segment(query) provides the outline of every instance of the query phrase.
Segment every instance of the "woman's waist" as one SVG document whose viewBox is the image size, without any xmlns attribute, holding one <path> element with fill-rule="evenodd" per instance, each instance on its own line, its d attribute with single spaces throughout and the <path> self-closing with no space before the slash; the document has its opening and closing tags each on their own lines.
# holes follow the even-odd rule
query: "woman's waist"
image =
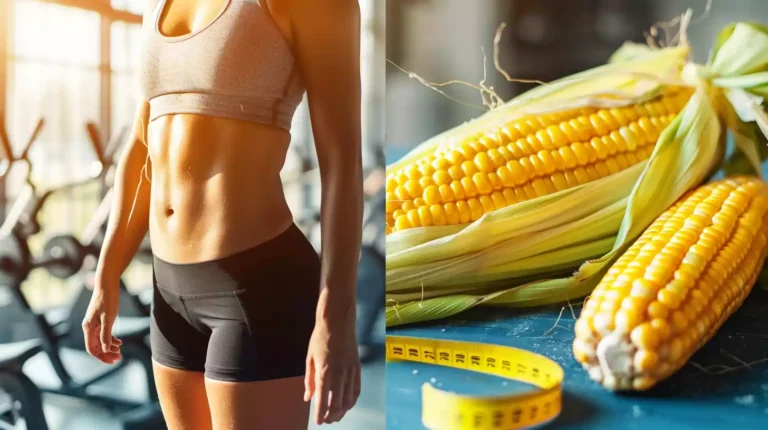
<svg viewBox="0 0 768 430">
<path fill-rule="evenodd" d="M 254 246 L 286 229 L 292 219 L 280 178 L 289 140 L 282 131 L 266 126 L 228 119 L 186 114 L 164 116 L 152 122 L 149 131 L 149 147 L 152 164 L 150 222 L 150 229 L 155 253 L 172 261 L 199 261 L 216 257 L 245 247 Z"/>
<path fill-rule="evenodd" d="M 172 192 L 178 196 L 153 196 L 150 212 L 150 234 L 153 252 L 158 256 L 170 262 L 185 263 L 207 261 L 264 243 L 287 229 L 292 224 L 292 215 L 284 196 L 276 193 L 259 192 L 259 187 L 252 186 L 249 192 L 240 188 L 223 192 L 215 192 L 196 190 L 189 190 L 185 195 L 183 189 L 176 189 Z"/>
<path fill-rule="evenodd" d="M 207 295 L 233 292 L 262 286 L 271 287 L 284 284 L 287 279 L 298 279 L 309 276 L 312 282 L 287 282 L 298 291 L 307 288 L 317 291 L 320 266 L 319 257 L 297 226 L 290 224 L 276 235 L 255 245 L 225 253 L 215 258 L 189 262 L 172 262 L 155 252 L 153 264 L 155 281 L 160 287 L 179 295 Z M 287 294 L 282 290 L 281 295 Z"/>
<path fill-rule="evenodd" d="M 227 184 L 223 183 L 179 183 L 166 188 L 153 180 L 150 207 L 150 216 L 180 227 L 199 224 L 237 224 L 241 222 L 267 222 L 269 218 L 284 215 L 290 217 L 290 210 L 281 182 L 277 179 L 268 183 L 248 182 Z"/>
</svg>

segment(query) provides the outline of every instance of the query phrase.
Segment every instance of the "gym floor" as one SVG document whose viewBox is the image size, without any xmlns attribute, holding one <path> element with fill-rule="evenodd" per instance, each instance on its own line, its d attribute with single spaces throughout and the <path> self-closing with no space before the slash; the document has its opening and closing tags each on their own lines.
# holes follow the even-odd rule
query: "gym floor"
<svg viewBox="0 0 768 430">
<path fill-rule="evenodd" d="M 384 430 L 385 376 L 384 357 L 363 365 L 363 390 L 357 404 L 347 415 L 342 422 L 322 427 L 311 425 L 309 429 L 350 430 L 355 429 Z M 51 430 L 123 430 L 121 426 L 109 411 L 86 401 L 52 394 L 44 394 L 44 410 L 47 421 Z M 140 399 L 146 395 L 146 388 L 143 384 L 145 379 L 140 368 L 129 365 L 115 376 L 100 383 L 99 387 L 112 393 L 119 392 L 121 396 L 130 399 Z M 27 373 L 34 373 L 34 380 L 54 379 L 53 370 L 41 354 L 26 363 L 25 370 L 30 369 Z M 98 371 L 93 361 L 79 355 L 71 358 L 74 363 L 82 359 L 84 365 Z M 375 332 L 381 334 L 379 341 L 383 344 L 384 323 L 382 317 Z M 141 428 L 146 430 L 163 429 L 164 426 L 149 426 Z"/>
</svg>

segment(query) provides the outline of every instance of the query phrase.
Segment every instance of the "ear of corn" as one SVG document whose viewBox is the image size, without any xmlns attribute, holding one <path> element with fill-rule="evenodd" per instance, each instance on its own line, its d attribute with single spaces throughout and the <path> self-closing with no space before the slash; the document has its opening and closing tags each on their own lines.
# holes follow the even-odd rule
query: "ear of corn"
<svg viewBox="0 0 768 430">
<path fill-rule="evenodd" d="M 663 88 L 662 81 L 681 81 L 673 79 L 678 76 L 690 49 L 684 45 L 649 52 L 645 55 L 638 55 L 632 61 L 622 65 L 608 63 L 532 89 L 514 98 L 501 107 L 490 111 L 471 121 L 437 135 L 418 145 L 403 157 L 387 166 L 387 173 L 400 169 L 424 156 L 444 148 L 455 146 L 472 139 L 491 128 L 497 127 L 525 115 L 544 114 L 572 109 L 595 107 L 620 107 L 639 102 L 658 94 L 659 89 Z"/>
<path fill-rule="evenodd" d="M 443 287 L 446 282 L 461 281 L 471 285 L 490 271 L 495 281 L 505 279 L 515 282 L 503 266 L 537 255 L 575 247 L 579 245 L 615 236 L 621 225 L 629 195 L 644 171 L 647 160 L 616 174 L 552 194 L 512 205 L 490 213 L 467 227 L 452 226 L 409 229 L 389 235 L 387 239 L 387 288 L 389 293 L 404 293 Z M 654 200 L 671 202 L 696 183 L 690 183 L 690 173 L 696 173 L 695 181 L 701 181 L 717 159 L 719 130 L 716 121 L 701 121 L 685 120 L 686 124 L 696 123 L 698 128 L 705 127 L 715 139 L 698 157 L 693 157 L 690 145 L 699 143 L 695 137 L 685 147 L 689 154 L 683 158 L 677 135 L 681 122 L 676 120 L 662 140 L 666 159 L 674 159 L 680 172 L 689 172 L 678 180 L 674 175 L 668 178 L 679 187 L 662 188 L 661 192 L 670 194 Z M 611 248 L 596 251 L 591 247 L 582 249 L 595 252 L 580 255 L 581 261 L 601 256 Z M 428 237 L 430 232 L 440 232 L 450 228 L 459 228 L 457 232 L 445 237 Z M 539 274 L 549 272 L 549 267 L 544 263 Z M 697 110 L 692 110 L 687 115 L 698 115 Z M 713 116 L 711 108 L 703 112 Z M 547 264 L 557 264 L 561 261 L 551 261 Z M 703 96 L 697 95 L 695 100 L 701 100 Z M 424 243 L 417 243 L 425 238 L 429 239 Z M 660 168 L 667 165 L 659 162 Z M 649 175 L 648 183 L 654 177 Z"/>
<path fill-rule="evenodd" d="M 425 142 L 400 161 L 388 167 L 390 193 L 397 193 L 401 178 L 393 173 L 430 164 L 440 158 L 447 159 L 465 144 L 478 153 L 471 143 L 491 140 L 513 146 L 519 140 L 503 139 L 504 127 L 514 127 L 515 121 L 529 122 L 534 115 L 561 115 L 559 124 L 604 109 L 625 108 L 668 96 L 683 84 L 696 89 L 681 112 L 661 131 L 649 157 L 607 176 L 568 187 L 521 200 L 484 212 L 477 220 L 453 225 L 448 223 L 448 202 L 444 199 L 433 202 L 446 213 L 446 226 L 409 227 L 387 235 L 387 324 L 391 326 L 445 317 L 475 305 L 530 306 L 559 302 L 589 294 L 619 255 L 663 212 L 688 191 L 702 183 L 718 167 L 724 148 L 724 125 L 733 130 L 752 120 L 768 135 L 768 119 L 752 97 L 731 97 L 727 94 L 768 84 L 768 75 L 763 81 L 731 82 L 728 89 L 714 85 L 726 63 L 718 59 L 719 55 L 732 55 L 738 48 L 727 36 L 719 39 L 717 52 L 707 66 L 685 65 L 685 47 L 629 52 L 615 57 L 616 62 L 538 88 L 477 119 Z M 760 65 L 762 53 L 750 48 L 752 58 L 740 63 L 744 66 L 730 71 L 729 79 L 749 74 L 768 72 L 768 65 Z M 768 36 L 747 24 L 738 24 L 730 34 L 757 44 L 768 53 Z M 406 187 L 393 197 L 416 204 L 419 198 L 426 204 L 423 185 L 421 197 L 412 196 Z M 746 154 L 756 144 L 750 133 L 741 133 L 741 148 Z M 484 174 L 488 176 L 506 165 L 484 145 L 496 170 Z M 396 221 L 395 208 L 398 204 L 409 223 L 408 212 L 402 210 L 403 201 L 392 201 L 389 222 Z M 747 156 L 753 168 L 760 159 L 753 153 Z M 526 185 L 535 192 L 532 181 L 526 175 Z M 559 151 L 540 142 L 542 150 Z M 578 271 L 565 278 L 569 266 Z M 479 172 L 485 157 L 478 164 L 471 160 Z M 450 178 L 450 167 L 442 162 Z"/>
<path fill-rule="evenodd" d="M 575 326 L 574 354 L 595 381 L 612 390 L 645 390 L 669 376 L 685 364 L 690 356 L 711 337 L 722 324 L 741 304 L 750 291 L 766 257 L 768 238 L 768 186 L 758 178 L 736 177 L 702 186 L 661 215 L 615 263 L 589 297 Z"/>
<path fill-rule="evenodd" d="M 418 227 L 466 224 L 477 220 L 484 215 L 514 204 L 541 197 L 612 175 L 649 158 L 660 134 L 683 108 L 693 92 L 687 88 L 667 88 L 661 96 L 641 103 L 613 109 L 583 108 L 547 114 L 525 116 L 479 135 L 474 139 L 454 147 L 441 149 L 389 174 L 387 180 L 387 218 L 392 232 Z"/>
</svg>

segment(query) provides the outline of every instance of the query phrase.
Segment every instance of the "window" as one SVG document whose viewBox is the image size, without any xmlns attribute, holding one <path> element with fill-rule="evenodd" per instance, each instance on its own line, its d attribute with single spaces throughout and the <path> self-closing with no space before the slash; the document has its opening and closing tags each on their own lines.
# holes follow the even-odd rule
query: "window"
<svg viewBox="0 0 768 430">
<path fill-rule="evenodd" d="M 9 3 L 10 29 L 8 39 L 6 98 L 6 122 L 9 136 L 18 154 L 40 117 L 45 118 L 45 126 L 29 154 L 34 167 L 32 178 L 35 184 L 43 190 L 87 177 L 93 170 L 95 160 L 86 131 L 86 123 L 91 122 L 103 129 L 107 123 L 119 124 L 132 115 L 135 104 L 125 86 L 135 68 L 137 53 L 137 25 L 114 21 L 108 33 L 102 30 L 110 21 L 95 11 L 32 0 L 13 0 Z M 95 183 L 56 194 L 47 202 L 39 217 L 45 231 L 29 242 L 34 254 L 40 252 L 47 239 L 56 234 L 79 234 L 88 222 L 101 198 L 100 184 Z M 65 282 L 50 276 L 43 271 L 35 271 L 24 286 L 32 306 L 49 307 L 64 303 L 72 292 Z M 11 203 L 22 188 L 26 168 L 18 165 L 5 180 L 6 201 Z M 142 2 L 124 2 L 128 11 Z M 103 120 L 105 109 L 109 109 L 108 121 Z M 111 58 L 103 58 L 105 52 L 111 53 Z M 105 101 L 111 101 L 109 106 L 104 106 Z"/>
<path fill-rule="evenodd" d="M 111 0 L 111 5 L 113 9 L 118 10 L 126 11 L 137 15 L 141 15 L 143 11 L 147 4 L 147 0 Z"/>
<path fill-rule="evenodd" d="M 124 127 L 132 127 L 137 106 L 136 70 L 138 66 L 140 55 L 141 25 L 123 22 L 113 22 L 110 29 L 111 39 L 111 60 L 110 64 L 111 76 L 111 84 L 110 135 L 116 134 Z"/>
<path fill-rule="evenodd" d="M 76 170 L 73 165 L 92 161 L 88 156 L 88 147 L 81 147 L 84 142 L 86 121 L 98 121 L 100 113 L 99 57 L 100 53 L 99 32 L 100 19 L 96 13 L 36 1 L 16 0 L 13 6 L 14 22 L 8 69 L 7 123 L 8 132 L 18 152 L 40 117 L 45 118 L 45 126 L 31 153 L 34 164 L 47 167 L 36 169 L 36 180 L 42 185 L 49 186 L 70 179 Z M 9 178 L 8 192 L 13 194 L 18 178 Z"/>
</svg>

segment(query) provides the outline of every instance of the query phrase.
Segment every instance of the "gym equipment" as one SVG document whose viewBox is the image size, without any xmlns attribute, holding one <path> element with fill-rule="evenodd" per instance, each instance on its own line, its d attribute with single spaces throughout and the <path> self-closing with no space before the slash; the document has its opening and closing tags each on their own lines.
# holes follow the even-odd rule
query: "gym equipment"
<svg viewBox="0 0 768 430">
<path fill-rule="evenodd" d="M 0 345 L 0 394 L 5 393 L 7 402 L 0 402 L 0 429 L 6 429 L 15 428 L 19 421 L 23 419 L 27 428 L 37 430 L 48 430 L 44 415 L 40 391 L 28 377 L 22 371 L 23 364 L 29 359 L 42 351 L 41 342 L 36 339 L 26 341 Z M 3 152 L 2 169 L 0 173 L 0 177 L 4 177 L 7 173 L 12 159 L 12 150 L 3 121 L 5 116 L 0 112 L 0 148 Z M 25 148 L 29 147 L 39 134 L 45 121 L 41 118 L 27 142 Z"/>
<path fill-rule="evenodd" d="M 80 271 L 87 255 L 98 254 L 102 242 L 94 243 L 91 239 L 83 246 L 73 235 L 59 235 L 49 239 L 44 248 L 43 257 L 53 261 L 45 268 L 51 275 L 60 279 L 67 279 Z M 87 123 L 86 128 L 92 147 L 98 161 L 98 169 L 88 181 L 99 181 L 108 188 L 111 187 L 111 178 L 113 163 L 112 155 L 125 135 L 125 128 L 118 134 L 116 139 L 111 140 L 105 149 L 101 143 L 96 126 L 92 123 Z M 60 191 L 71 186 L 65 185 L 64 187 L 53 189 L 51 193 Z M 102 218 L 108 218 L 108 209 L 106 214 Z M 83 184 L 79 182 L 73 185 L 75 186 Z"/>
<path fill-rule="evenodd" d="M 37 372 L 25 367 L 37 353 L 15 359 L 16 368 L 24 368 L 24 374 L 42 391 L 80 398 L 106 406 L 111 410 L 118 411 L 118 419 L 126 429 L 137 428 L 151 422 L 162 423 L 162 418 L 153 381 L 152 367 L 150 350 L 145 341 L 149 331 L 149 318 L 133 318 L 121 317 L 121 323 L 115 326 L 114 334 L 123 340 L 122 350 L 123 360 L 103 371 L 99 371 L 100 364 L 84 352 L 84 341 L 80 326 L 84 313 L 74 320 L 70 309 L 70 318 L 52 324 L 44 314 L 34 313 L 20 288 L 32 270 L 42 268 L 53 274 L 79 270 L 77 263 L 82 261 L 84 247 L 71 237 L 61 237 L 52 239 L 41 256 L 32 256 L 28 244 L 29 237 L 40 230 L 37 216 L 45 201 L 52 193 L 90 182 L 92 178 L 39 192 L 30 180 L 32 164 L 27 157 L 30 141 L 21 156 L 15 159 L 8 147 L 9 162 L 25 161 L 28 166 L 25 188 L 13 204 L 8 216 L 0 229 L 0 286 L 9 290 L 17 306 L 25 310 L 39 333 L 40 347 L 60 383 L 55 386 L 43 386 L 47 381 L 41 381 Z M 140 365 L 147 380 L 148 401 L 127 400 L 93 392 L 94 384 L 125 368 L 130 362 L 136 362 Z M 77 361 L 81 362 L 76 367 L 71 364 Z"/>
<path fill-rule="evenodd" d="M 39 340 L 33 339 L 23 342 L 18 342 L 11 345 L 0 345 L 0 393 L 6 391 L 8 398 L 7 404 L 0 403 L 0 429 L 13 429 L 23 417 L 27 429 L 42 430 L 48 429 L 43 412 L 41 393 L 34 384 L 22 371 L 23 363 L 42 350 Z"/>
<path fill-rule="evenodd" d="M 117 152 L 126 139 L 128 128 L 124 127 L 104 145 L 96 125 L 88 122 L 86 129 L 92 147 L 98 161 L 98 170 L 95 177 L 103 186 L 103 197 L 82 235 L 79 243 L 70 237 L 64 238 L 52 238 L 46 248 L 51 247 L 51 251 L 63 252 L 67 257 L 61 264 L 56 265 L 54 272 L 49 271 L 53 276 L 73 274 L 84 268 L 89 274 L 95 272 L 96 265 L 105 236 L 107 224 L 112 202 L 114 173 L 116 168 Z M 130 293 L 121 279 L 120 284 L 120 305 L 119 316 L 124 317 L 149 317 L 151 296 L 138 296 Z M 90 287 L 86 285 L 88 276 L 68 313 L 71 320 L 83 319 L 92 294 Z M 135 258 L 146 263 L 151 263 L 152 255 L 147 234 Z M 146 290 L 151 293 L 151 287 Z"/>
<path fill-rule="evenodd" d="M 81 267 L 87 251 L 80 243 L 77 239 L 70 235 L 59 235 L 49 239 L 46 244 L 43 253 L 43 258 L 52 262 L 45 268 L 51 275 L 60 279 L 66 279 L 77 273 Z"/>
</svg>

